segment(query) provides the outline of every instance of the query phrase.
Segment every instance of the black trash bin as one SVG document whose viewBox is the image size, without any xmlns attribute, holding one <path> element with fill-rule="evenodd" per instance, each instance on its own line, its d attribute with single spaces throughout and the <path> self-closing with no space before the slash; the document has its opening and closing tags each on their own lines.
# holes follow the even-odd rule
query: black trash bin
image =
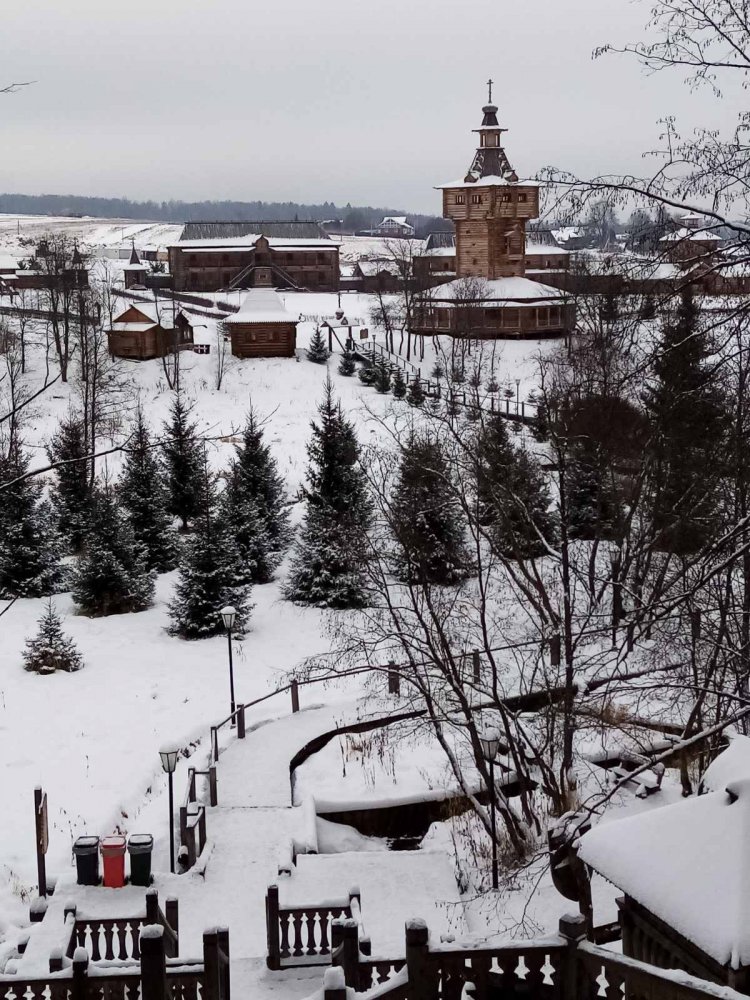
<svg viewBox="0 0 750 1000">
<path fill-rule="evenodd" d="M 99 884 L 99 836 L 79 836 L 74 843 L 73 850 L 76 859 L 77 873 L 77 881 L 79 885 L 95 886 Z"/>
<path fill-rule="evenodd" d="M 130 835 L 128 842 L 128 849 L 130 856 L 130 881 L 132 885 L 148 887 L 151 883 L 151 873 L 153 842 L 153 836 L 148 834 Z"/>
</svg>

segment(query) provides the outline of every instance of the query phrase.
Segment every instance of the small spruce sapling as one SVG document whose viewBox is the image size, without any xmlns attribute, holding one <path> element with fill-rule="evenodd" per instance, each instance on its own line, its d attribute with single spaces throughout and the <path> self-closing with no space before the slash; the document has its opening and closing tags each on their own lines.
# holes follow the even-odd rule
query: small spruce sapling
<svg viewBox="0 0 750 1000">
<path fill-rule="evenodd" d="M 421 381 L 418 376 L 410 383 L 406 394 L 406 398 L 409 404 L 416 407 L 419 407 L 423 405 L 425 401 L 425 393 Z"/>
<path fill-rule="evenodd" d="M 373 384 L 378 393 L 387 394 L 391 388 L 391 375 L 389 363 L 382 357 L 375 365 L 375 375 Z"/>
<path fill-rule="evenodd" d="M 316 364 L 325 364 L 328 360 L 329 356 L 329 352 L 319 326 L 316 328 L 311 338 L 309 346 L 306 353 L 307 359 Z"/>
<path fill-rule="evenodd" d="M 77 671 L 84 666 L 83 658 L 71 638 L 65 635 L 62 629 L 62 621 L 50 598 L 38 623 L 38 633 L 26 641 L 26 648 L 23 654 L 23 665 L 25 670 L 45 674 L 51 674 L 58 670 L 69 672 Z"/>
<path fill-rule="evenodd" d="M 354 354 L 350 351 L 345 351 L 342 356 L 338 369 L 339 374 L 349 377 L 355 374 L 356 370 L 356 364 Z"/>
<path fill-rule="evenodd" d="M 407 388 L 403 373 L 400 368 L 396 368 L 392 380 L 392 393 L 395 399 L 402 399 L 406 396 Z"/>
</svg>

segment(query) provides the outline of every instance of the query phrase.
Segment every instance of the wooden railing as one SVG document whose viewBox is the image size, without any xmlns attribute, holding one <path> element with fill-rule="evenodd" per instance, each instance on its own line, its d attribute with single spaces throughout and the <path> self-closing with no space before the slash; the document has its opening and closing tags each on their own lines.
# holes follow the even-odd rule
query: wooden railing
<svg viewBox="0 0 750 1000">
<path fill-rule="evenodd" d="M 203 936 L 203 960 L 168 959 L 167 952 L 171 947 L 165 927 L 159 923 L 140 928 L 137 950 L 141 960 L 124 962 L 121 967 L 97 966 L 82 947 L 76 947 L 71 961 L 60 960 L 61 968 L 42 978 L 27 978 L 10 974 L 0 976 L 0 1000 L 230 1000 L 229 932 L 224 929 L 207 931 Z"/>
<path fill-rule="evenodd" d="M 190 869 L 204 850 L 207 840 L 206 806 L 197 800 L 196 780 L 198 776 L 207 777 L 209 786 L 209 801 L 211 806 L 216 806 L 218 802 L 216 765 L 211 763 L 207 771 L 199 771 L 192 767 L 188 769 L 188 780 L 184 798 L 179 810 L 180 858 L 183 868 Z"/>
<path fill-rule="evenodd" d="M 291 966 L 306 966 L 330 964 L 331 956 L 337 945 L 333 930 L 335 921 L 344 918 L 352 922 L 358 937 L 359 920 L 355 916 L 360 914 L 360 899 L 358 891 L 352 890 L 346 900 L 335 900 L 322 904 L 303 906 L 286 906 L 280 903 L 278 884 L 269 885 L 266 896 L 267 956 L 268 967 L 275 970 Z"/>
<path fill-rule="evenodd" d="M 143 916 L 117 918 L 80 918 L 76 906 L 66 907 L 64 913 L 68 940 L 60 956 L 50 957 L 50 973 L 62 970 L 62 956 L 72 960 L 77 949 L 84 949 L 93 962 L 106 961 L 140 961 L 140 933 L 144 926 L 155 925 L 163 928 L 166 956 L 174 959 L 179 953 L 179 918 L 178 901 L 172 897 L 166 900 L 164 913 L 160 908 L 157 889 L 147 889 L 145 899 L 145 912 Z"/>
</svg>

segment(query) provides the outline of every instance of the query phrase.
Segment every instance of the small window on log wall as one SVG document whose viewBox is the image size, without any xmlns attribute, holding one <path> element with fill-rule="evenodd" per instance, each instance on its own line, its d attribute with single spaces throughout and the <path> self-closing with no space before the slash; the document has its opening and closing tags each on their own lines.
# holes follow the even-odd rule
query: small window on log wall
<svg viewBox="0 0 750 1000">
<path fill-rule="evenodd" d="M 481 204 L 482 200 L 482 198 L 480 194 L 472 194 L 471 198 L 472 204 Z"/>
<path fill-rule="evenodd" d="M 464 204 L 465 202 L 465 196 L 461 194 L 455 196 L 455 203 L 458 204 Z"/>
</svg>

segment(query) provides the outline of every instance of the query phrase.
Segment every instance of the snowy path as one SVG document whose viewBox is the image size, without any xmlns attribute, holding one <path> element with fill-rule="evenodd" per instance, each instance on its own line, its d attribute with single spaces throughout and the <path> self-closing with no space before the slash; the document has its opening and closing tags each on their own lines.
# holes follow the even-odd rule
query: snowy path
<svg viewBox="0 0 750 1000">
<path fill-rule="evenodd" d="M 289 760 L 314 737 L 345 723 L 384 713 L 384 706 L 349 699 L 255 724 L 243 742 L 235 738 L 221 754 L 218 769 L 219 806 L 207 810 L 209 849 L 203 872 L 199 867 L 182 876 L 158 874 L 154 880 L 162 901 L 171 894 L 180 901 L 180 954 L 187 956 L 200 956 L 202 932 L 209 926 L 229 926 L 233 988 L 248 994 L 295 1000 L 311 995 L 320 984 L 322 969 L 293 969 L 271 974 L 266 967 L 265 895 L 268 884 L 277 881 L 280 848 L 292 836 L 303 837 L 304 809 L 292 805 Z M 293 875 L 279 883 L 283 900 L 313 902 L 332 896 L 346 896 L 351 885 L 359 884 L 366 929 L 376 954 L 395 958 L 403 953 L 403 925 L 408 917 L 423 916 L 435 934 L 466 931 L 462 904 L 456 888 L 451 858 L 443 851 L 396 852 L 380 851 L 301 856 Z M 82 916 L 142 914 L 144 890 L 129 886 L 121 890 L 78 887 L 70 870 L 60 881 L 45 922 L 33 931 L 23 964 L 25 973 L 46 964 L 51 948 L 60 944 L 65 903 L 75 901 Z"/>
</svg>

